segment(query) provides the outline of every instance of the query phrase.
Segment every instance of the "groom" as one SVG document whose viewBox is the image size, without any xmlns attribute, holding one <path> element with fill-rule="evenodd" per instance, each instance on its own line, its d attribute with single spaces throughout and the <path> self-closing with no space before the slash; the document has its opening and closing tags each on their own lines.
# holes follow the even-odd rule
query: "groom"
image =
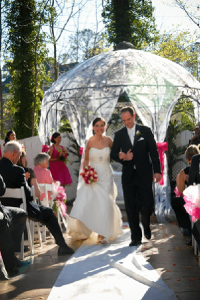
<svg viewBox="0 0 200 300">
<path fill-rule="evenodd" d="M 161 178 L 161 172 L 159 156 L 154 138 L 150 128 L 136 124 L 135 123 L 135 112 L 132 107 L 126 106 L 121 111 L 121 117 L 125 126 L 125 127 L 115 133 L 113 144 L 111 151 L 111 158 L 123 165 L 122 173 L 122 184 L 126 211 L 131 232 L 131 242 L 128 246 L 136 246 L 141 244 L 142 236 L 142 232 L 139 223 L 139 213 L 141 213 L 141 220 L 144 230 L 144 234 L 147 239 L 151 239 L 150 218 L 154 208 L 154 200 L 152 188 L 152 182 L 159 182 Z"/>
</svg>

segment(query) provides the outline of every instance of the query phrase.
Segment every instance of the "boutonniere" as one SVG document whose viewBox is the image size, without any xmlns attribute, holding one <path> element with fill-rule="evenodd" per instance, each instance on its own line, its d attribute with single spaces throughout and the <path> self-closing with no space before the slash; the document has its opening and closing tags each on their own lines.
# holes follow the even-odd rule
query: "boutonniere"
<svg viewBox="0 0 200 300">
<path fill-rule="evenodd" d="M 138 129 L 136 132 L 136 136 L 138 137 L 143 135 Z"/>
</svg>

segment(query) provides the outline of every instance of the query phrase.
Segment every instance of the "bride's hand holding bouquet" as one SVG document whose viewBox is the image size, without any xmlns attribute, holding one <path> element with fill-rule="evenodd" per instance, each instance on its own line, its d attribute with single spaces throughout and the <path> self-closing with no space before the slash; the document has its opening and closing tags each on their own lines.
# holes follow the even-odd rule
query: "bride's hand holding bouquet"
<svg viewBox="0 0 200 300">
<path fill-rule="evenodd" d="M 97 181 L 98 177 L 97 172 L 92 167 L 88 165 L 89 166 L 85 166 L 80 174 L 80 177 L 81 175 L 86 184 L 90 184 Z"/>
</svg>

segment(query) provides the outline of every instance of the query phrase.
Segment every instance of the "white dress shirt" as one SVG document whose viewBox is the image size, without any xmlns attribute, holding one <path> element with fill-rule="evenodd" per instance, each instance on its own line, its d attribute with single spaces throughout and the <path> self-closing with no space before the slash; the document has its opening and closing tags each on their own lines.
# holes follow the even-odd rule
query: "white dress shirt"
<svg viewBox="0 0 200 300">
<path fill-rule="evenodd" d="M 135 129 L 136 127 L 134 123 L 134 126 L 131 128 L 127 128 L 128 133 L 130 140 L 133 146 L 134 143 L 135 131 Z"/>
</svg>

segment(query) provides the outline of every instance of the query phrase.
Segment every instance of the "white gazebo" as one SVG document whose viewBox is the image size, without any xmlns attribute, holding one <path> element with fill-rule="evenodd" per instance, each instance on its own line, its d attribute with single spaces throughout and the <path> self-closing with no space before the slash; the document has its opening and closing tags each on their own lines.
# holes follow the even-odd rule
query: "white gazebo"
<svg viewBox="0 0 200 300">
<path fill-rule="evenodd" d="M 164 142 L 169 121 L 174 106 L 182 94 L 189 97 L 193 102 L 195 115 L 197 122 L 199 119 L 200 83 L 187 71 L 179 65 L 166 59 L 150 53 L 139 50 L 131 49 L 126 49 L 101 54 L 93 57 L 77 65 L 72 69 L 59 77 L 46 93 L 42 103 L 40 124 L 39 127 L 39 135 L 42 142 L 47 144 L 53 130 L 58 130 L 62 116 L 66 113 L 75 137 L 79 145 L 84 147 L 86 138 L 93 119 L 97 116 L 101 116 L 109 121 L 118 100 L 119 96 L 125 92 L 128 96 L 143 124 L 151 128 L 157 142 Z M 163 214 L 163 209 L 170 209 L 167 188 L 167 180 L 165 177 L 165 185 L 156 187 L 156 206 L 157 216 Z M 165 175 L 167 165 L 165 163 Z"/>
</svg>

